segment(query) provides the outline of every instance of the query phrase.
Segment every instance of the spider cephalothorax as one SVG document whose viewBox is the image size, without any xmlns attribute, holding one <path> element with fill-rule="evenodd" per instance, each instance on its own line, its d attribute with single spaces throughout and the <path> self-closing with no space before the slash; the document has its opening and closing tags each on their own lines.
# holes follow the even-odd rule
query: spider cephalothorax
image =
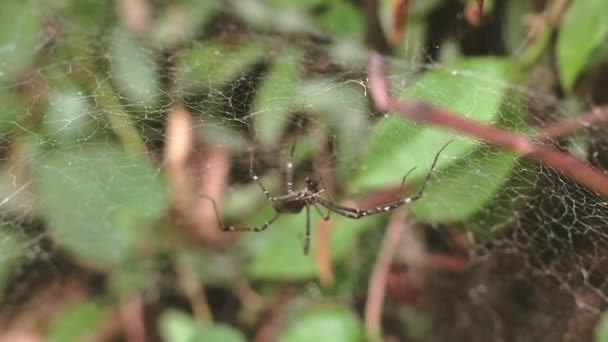
<svg viewBox="0 0 608 342">
<path fill-rule="evenodd" d="M 212 202 L 218 222 L 223 231 L 250 231 L 257 232 L 262 231 L 269 227 L 281 214 L 295 214 L 300 213 L 302 209 L 306 209 L 306 228 L 304 246 L 304 253 L 307 253 L 310 245 L 310 206 L 314 207 L 315 209 L 324 220 L 328 220 L 331 212 L 352 219 L 357 219 L 368 216 L 389 211 L 417 200 L 421 198 L 427 183 L 434 169 L 440 154 L 452 140 L 442 147 L 437 153 L 432 163 L 431 167 L 417 193 L 411 196 L 387 203 L 372 209 L 361 209 L 342 206 L 332 201 L 321 196 L 325 191 L 324 187 L 319 187 L 319 182 L 310 177 L 306 177 L 304 189 L 300 191 L 294 192 L 292 188 L 293 184 L 293 164 L 291 155 L 286 167 L 287 189 L 287 194 L 280 196 L 272 196 L 259 179 L 255 172 L 251 168 L 250 173 L 252 180 L 256 182 L 263 192 L 267 199 L 272 205 L 276 213 L 272 218 L 260 226 L 256 227 L 242 227 L 224 226 L 221 221 L 220 217 L 215 201 L 211 198 L 205 195 L 200 195 Z M 321 212 L 320 205 L 328 210 L 327 215 Z M 406 177 L 415 169 L 411 169 L 403 178 L 402 185 Z"/>
<path fill-rule="evenodd" d="M 305 191 L 311 194 L 317 193 L 321 192 L 319 190 L 319 182 L 314 179 L 310 177 L 306 177 L 305 182 Z"/>
</svg>

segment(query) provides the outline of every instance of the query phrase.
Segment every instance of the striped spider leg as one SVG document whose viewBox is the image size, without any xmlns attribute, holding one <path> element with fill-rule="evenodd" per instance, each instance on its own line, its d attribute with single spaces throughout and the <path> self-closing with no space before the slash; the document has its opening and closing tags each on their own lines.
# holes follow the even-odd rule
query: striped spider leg
<svg viewBox="0 0 608 342">
<path fill-rule="evenodd" d="M 360 209 L 343 206 L 321 196 L 325 191 L 322 183 L 310 177 L 306 177 L 304 189 L 300 191 L 293 191 L 293 164 L 291 156 L 286 166 L 286 183 L 287 194 L 279 196 L 272 196 L 251 167 L 250 174 L 252 181 L 256 182 L 275 211 L 275 215 L 263 224 L 255 227 L 223 226 L 215 201 L 207 195 L 200 195 L 204 198 L 212 202 L 217 219 L 222 231 L 239 231 L 260 232 L 272 225 L 281 214 L 297 214 L 306 208 L 306 226 L 304 246 L 304 253 L 307 254 L 310 246 L 310 206 L 314 207 L 323 220 L 328 220 L 331 212 L 352 219 L 357 219 L 390 211 L 418 200 L 422 197 L 441 153 L 453 140 L 450 140 L 437 152 L 430 168 L 417 193 L 411 196 L 384 204 L 372 209 Z M 412 168 L 403 178 L 401 185 L 402 190 L 407 176 L 416 168 Z M 328 210 L 327 215 L 321 212 L 320 205 Z"/>
</svg>

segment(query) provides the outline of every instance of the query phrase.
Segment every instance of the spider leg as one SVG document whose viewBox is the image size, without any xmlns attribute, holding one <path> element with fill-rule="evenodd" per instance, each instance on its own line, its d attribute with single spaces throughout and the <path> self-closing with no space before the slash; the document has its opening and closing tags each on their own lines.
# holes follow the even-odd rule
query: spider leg
<svg viewBox="0 0 608 342">
<path fill-rule="evenodd" d="M 306 205 L 306 227 L 304 245 L 304 254 L 308 254 L 310 243 L 310 207 Z"/>
<path fill-rule="evenodd" d="M 334 202 L 330 194 L 326 190 L 326 186 L 325 186 L 320 172 L 319 174 L 318 172 L 317 177 L 319 180 L 322 187 L 318 194 L 325 192 L 330 202 Z M 320 209 L 316 204 L 317 203 L 313 203 L 314 206 L 318 213 L 322 218 L 322 219 L 326 221 L 330 219 L 331 210 L 328 209 L 328 210 L 327 214 L 323 214 Z"/>
<path fill-rule="evenodd" d="M 342 206 L 326 200 L 322 198 L 317 198 L 317 203 L 323 206 L 332 212 L 345 217 L 353 219 L 358 219 L 367 216 L 373 215 L 384 212 L 390 211 L 404 205 L 408 204 L 421 198 L 422 193 L 418 191 L 418 193 L 412 196 L 396 201 L 385 204 L 372 209 L 361 209 Z"/>
<path fill-rule="evenodd" d="M 342 216 L 353 219 L 358 219 L 365 216 L 369 215 L 366 210 L 342 206 L 332 202 L 319 197 L 316 200 L 316 202 L 330 211 Z"/>
<path fill-rule="evenodd" d="M 292 193 L 293 191 L 293 182 L 294 172 L 293 157 L 295 149 L 297 139 L 295 138 L 294 137 L 294 142 L 290 150 L 290 154 L 288 160 L 286 164 L 286 189 L 288 194 Z"/>
<path fill-rule="evenodd" d="M 280 215 L 279 213 L 275 214 L 272 218 L 260 226 L 254 227 L 244 227 L 224 226 L 220 218 L 219 211 L 218 211 L 216 203 L 214 199 L 204 194 L 200 194 L 201 197 L 208 200 L 212 203 L 215 215 L 218 223 L 222 231 L 234 231 L 243 232 L 247 231 L 252 232 L 259 232 L 264 230 L 268 228 Z"/>
<path fill-rule="evenodd" d="M 402 180 L 399 193 L 400 195 L 403 194 L 403 191 L 405 184 L 406 179 L 411 172 L 413 172 L 416 168 L 416 166 L 415 166 L 407 172 L 404 176 Z"/>
<path fill-rule="evenodd" d="M 254 173 L 253 169 L 250 169 L 249 174 L 250 172 L 250 177 L 251 177 L 253 181 L 255 181 L 263 192 L 266 197 L 270 202 L 274 202 L 275 201 L 275 197 L 271 196 L 269 192 L 259 179 L 259 178 L 255 172 Z"/>
<path fill-rule="evenodd" d="M 428 182 L 434 170 L 439 157 L 441 153 L 453 140 L 451 140 L 441 147 L 441 149 L 436 154 L 429 171 L 426 176 L 417 193 L 409 197 L 382 205 L 372 209 L 364 210 L 365 209 L 352 208 L 339 205 L 319 197 L 316 198 L 316 202 L 331 211 L 344 217 L 355 219 L 380 213 L 390 211 L 399 207 L 415 201 L 421 198 Z M 404 180 L 413 170 L 412 168 L 405 176 Z"/>
<path fill-rule="evenodd" d="M 328 209 L 328 210 L 327 214 L 322 213 L 321 209 L 320 209 L 316 203 L 312 203 L 313 206 L 324 221 L 326 221 L 330 219 L 331 210 Z"/>
</svg>

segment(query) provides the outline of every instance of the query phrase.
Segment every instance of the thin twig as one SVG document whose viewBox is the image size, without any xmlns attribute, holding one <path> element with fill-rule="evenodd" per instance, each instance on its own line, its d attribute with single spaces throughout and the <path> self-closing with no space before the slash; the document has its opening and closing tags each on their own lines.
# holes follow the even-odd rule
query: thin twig
<svg viewBox="0 0 608 342">
<path fill-rule="evenodd" d="M 274 300 L 267 315 L 260 324 L 259 328 L 253 339 L 254 342 L 265 342 L 276 341 L 279 330 L 281 325 L 281 321 L 284 317 L 286 307 L 288 307 L 289 302 L 292 298 L 293 291 L 294 289 L 292 284 L 286 283 L 282 283 L 274 297 Z"/>
<path fill-rule="evenodd" d="M 365 310 L 365 324 L 367 332 L 372 339 L 379 339 L 381 332 L 381 325 L 380 321 L 385 294 L 385 290 L 387 279 L 391 264 L 396 252 L 403 234 L 406 217 L 403 209 L 398 209 L 392 216 L 385 233 L 379 254 L 370 279 Z"/>
<path fill-rule="evenodd" d="M 208 201 L 202 200 L 200 194 L 204 194 L 221 202 L 223 192 L 227 181 L 230 165 L 230 159 L 228 151 L 219 147 L 208 146 L 203 152 L 203 147 L 195 142 L 192 119 L 186 108 L 177 106 L 170 111 L 167 123 L 164 156 L 171 194 L 173 210 L 179 227 L 185 229 L 197 242 L 224 245 L 234 240 L 235 235 L 223 233 L 218 227 L 212 205 Z M 193 174 L 203 175 L 199 181 L 193 178 Z"/>
<path fill-rule="evenodd" d="M 334 285 L 334 276 L 331 263 L 329 248 L 329 235 L 333 224 L 331 220 L 326 221 L 322 219 L 316 228 L 315 241 L 315 258 L 319 280 L 322 285 L 328 287 Z"/>
<path fill-rule="evenodd" d="M 389 40 L 392 47 L 397 47 L 404 33 L 404 29 L 408 15 L 409 5 L 410 0 L 391 0 L 390 25 Z"/>
<path fill-rule="evenodd" d="M 135 295 L 122 302 L 119 308 L 119 314 L 122 325 L 122 328 L 125 335 L 125 339 L 130 342 L 142 342 L 146 340 L 146 336 L 144 320 L 143 305 L 142 299 L 139 295 Z"/>
<path fill-rule="evenodd" d="M 484 1 L 482 0 L 476 0 L 476 3 L 469 3 L 465 6 L 464 11 L 464 17 L 467 21 L 467 22 L 473 26 L 480 26 L 483 11 L 483 7 Z"/>
<path fill-rule="evenodd" d="M 506 131 L 497 127 L 484 124 L 464 117 L 443 109 L 438 108 L 421 101 L 402 101 L 391 98 L 389 94 L 384 71 L 384 64 L 381 56 L 373 52 L 370 58 L 368 74 L 370 93 L 377 108 L 382 111 L 397 113 L 403 117 L 418 123 L 429 123 L 439 127 L 450 129 L 481 140 L 489 144 L 515 153 L 521 156 L 531 157 L 561 172 L 589 189 L 608 197 L 608 176 L 573 156 L 548 146 L 533 142 L 524 136 Z"/>
<path fill-rule="evenodd" d="M 194 316 L 198 321 L 213 324 L 213 318 L 207 299 L 205 292 L 197 275 L 182 255 L 176 255 L 174 259 L 175 267 L 179 285 L 181 289 L 188 299 L 190 303 Z"/>
<path fill-rule="evenodd" d="M 124 25 L 129 28 L 129 30 L 140 35 L 146 33 L 150 26 L 150 21 L 151 15 L 150 4 L 145 0 L 118 0 L 116 3 L 116 10 Z"/>
<path fill-rule="evenodd" d="M 568 119 L 549 125 L 537 134 L 537 139 L 543 141 L 550 141 L 560 137 L 569 135 L 581 129 L 588 128 L 603 121 L 608 120 L 608 106 L 601 106 L 594 108 L 580 116 Z"/>
</svg>

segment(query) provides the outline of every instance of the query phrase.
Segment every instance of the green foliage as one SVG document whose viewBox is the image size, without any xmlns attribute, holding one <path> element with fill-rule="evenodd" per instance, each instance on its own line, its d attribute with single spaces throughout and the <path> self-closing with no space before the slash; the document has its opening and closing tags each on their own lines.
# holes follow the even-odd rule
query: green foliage
<svg viewBox="0 0 608 342">
<path fill-rule="evenodd" d="M 167 204 L 167 197 L 163 182 L 145 161 L 131 156 L 111 145 L 98 145 L 73 148 L 66 148 L 50 153 L 37 168 L 36 187 L 39 210 L 48 222 L 51 234 L 58 244 L 83 259 L 104 265 L 118 264 L 133 251 L 134 247 L 149 233 L 152 226 L 163 214 Z"/>
<path fill-rule="evenodd" d="M 159 325 L 161 334 L 165 341 L 178 342 L 212 341 L 233 342 L 242 342 L 246 341 L 245 337 L 237 330 L 229 326 L 218 324 L 212 325 L 208 323 L 197 322 L 190 316 L 174 310 L 169 310 L 164 312 L 160 319 Z"/>
<path fill-rule="evenodd" d="M 11 271 L 25 259 L 28 253 L 29 247 L 26 237 L 20 232 L 10 225 L 4 224 L 6 225 L 0 225 L 0 250 L 2 250 L 2 254 L 0 254 L 0 290 L 4 290 L 7 282 L 9 281 L 11 275 Z M 0 300 L 4 299 L 0 296 Z"/>
<path fill-rule="evenodd" d="M 76 89 L 67 89 L 63 91 L 57 91 L 50 94 L 49 101 L 49 107 L 44 120 L 48 136 L 56 140 L 66 144 L 74 143 L 93 134 L 97 128 L 98 123 L 93 117 L 88 114 L 91 110 L 85 97 L 82 96 L 82 92 Z"/>
<path fill-rule="evenodd" d="M 282 342 L 298 342 L 321 341 L 325 340 L 330 336 L 332 341 L 339 342 L 350 342 L 363 341 L 363 328 L 361 323 L 351 310 L 340 306 L 322 306 L 315 307 L 293 314 L 284 330 L 279 337 L 278 340 Z"/>
<path fill-rule="evenodd" d="M 281 217 L 268 229 L 262 234 L 248 234 L 239 242 L 252 256 L 251 262 L 248 266 L 247 271 L 251 277 L 269 280 L 301 280 L 313 278 L 317 273 L 317 267 L 313 258 L 303 254 L 303 242 L 306 223 L 306 214 L 302 213 L 297 215 L 285 215 Z M 352 220 L 334 215 L 332 228 L 328 246 L 332 262 L 339 263 L 350 253 L 355 245 L 358 236 L 365 230 L 377 225 L 379 217 L 373 217 L 360 220 Z M 311 239 L 311 252 L 316 248 L 314 232 L 315 228 L 321 221 L 316 214 L 315 210 L 311 207 L 311 228 L 313 232 Z M 249 223 L 254 226 L 261 224 L 270 218 L 272 214 L 269 207 Z"/>
<path fill-rule="evenodd" d="M 255 63 L 259 62 L 265 57 L 268 46 L 262 42 L 256 41 L 249 41 L 237 47 L 233 47 L 213 41 L 208 41 L 203 43 L 197 44 L 192 48 L 188 52 L 183 58 L 179 71 L 180 92 L 185 93 L 190 91 L 214 89 L 240 76 Z"/>
<path fill-rule="evenodd" d="M 600 317 L 599 319 L 599 323 L 597 324 L 595 333 L 595 337 L 594 341 L 597 342 L 608 342 L 608 315 L 605 311 Z"/>
<path fill-rule="evenodd" d="M 411 212 L 417 219 L 427 222 L 454 222 L 463 221 L 471 217 L 487 204 L 502 187 L 508 179 L 512 169 L 515 164 L 516 156 L 507 152 L 488 149 L 483 147 L 475 150 L 469 155 L 450 166 L 441 176 L 434 179 L 425 190 L 424 199 L 412 204 L 410 208 Z M 479 177 L 477 173 L 471 173 L 472 164 L 484 175 L 483 183 L 479 183 Z"/>
<path fill-rule="evenodd" d="M 0 89 L 0 134 L 3 134 L 4 132 L 14 128 L 16 121 L 22 117 L 26 111 L 22 103 L 17 99 L 15 95 L 10 93 L 3 89 Z"/>
<path fill-rule="evenodd" d="M 418 219 L 435 222 L 461 221 L 476 213 L 500 188 L 509 175 L 515 157 L 506 153 L 488 154 L 484 149 L 478 150 L 475 142 L 468 140 L 459 140 L 452 143 L 441 155 L 436 170 L 446 169 L 440 178 L 432 180 L 423 199 L 411 206 L 412 211 Z M 409 122 L 395 115 L 381 119 L 373 128 L 368 141 L 368 151 L 363 160 L 362 171 L 353 179 L 352 186 L 356 191 L 365 191 L 399 184 L 407 171 L 415 167 L 408 182 L 419 183 L 427 173 L 432 161 L 440 147 L 450 140 L 459 137 L 454 133 Z M 467 117 L 486 123 L 498 120 L 499 108 L 506 90 L 505 86 L 510 67 L 507 61 L 495 58 L 467 59 L 455 62 L 452 72 L 442 68 L 426 72 L 423 77 L 405 90 L 402 97 L 409 100 L 425 100 L 435 105 L 459 113 L 467 113 Z M 479 167 L 488 178 L 488 185 L 478 189 L 474 196 L 467 196 L 463 200 L 462 195 L 476 182 L 477 176 L 471 173 L 470 163 Z M 470 76 L 479 74 L 485 75 L 483 81 Z M 454 165 L 447 169 L 456 160 L 461 160 L 460 164 Z M 493 92 L 485 91 L 490 84 Z"/>
<path fill-rule="evenodd" d="M 388 214 L 353 220 L 333 214 L 327 248 L 336 278 L 333 286 L 316 288 L 319 215 L 311 206 L 311 254 L 302 254 L 307 212 L 282 216 L 262 234 L 244 234 L 229 248 L 206 236 L 199 246 L 176 232 L 173 225 L 193 229 L 206 214 L 196 202 L 215 165 L 206 159 L 210 145 L 223 150 L 231 167 L 219 207 L 221 219 L 237 226 L 260 226 L 275 214 L 272 207 L 248 175 L 248 147 L 255 147 L 254 167 L 273 195 L 284 195 L 284 158 L 295 140 L 296 191 L 303 188 L 302 179 L 327 170 L 334 175 L 330 187 L 336 202 L 351 206 L 347 199 L 398 185 L 407 171 L 417 166 L 407 181 L 409 195 L 417 191 L 438 150 L 449 140 L 455 139 L 443 152 L 422 199 L 406 207 L 413 219 L 429 223 L 458 223 L 458 227 L 491 240 L 498 228 L 509 224 L 538 187 L 536 166 L 517 159 L 515 155 L 480 143 L 448 129 L 413 123 L 398 115 L 375 116 L 364 68 L 373 39 L 364 3 L 350 0 L 146 1 L 142 11 L 131 12 L 108 1 L 26 0 L 0 3 L 0 287 L 5 288 L 37 257 L 52 265 L 56 252 L 82 273 L 104 277 L 103 285 L 95 288 L 95 297 L 61 310 L 51 322 L 45 337 L 52 342 L 85 340 L 115 309 L 97 298 L 125 298 L 136 293 L 169 299 L 151 304 L 160 311 L 159 332 L 166 341 L 246 341 L 238 326 L 249 332 L 267 322 L 258 313 L 272 311 L 280 287 L 289 283 L 288 316 L 278 321 L 279 341 L 363 341 L 362 319 L 349 306 L 366 300 L 363 293 L 379 242 L 360 238 L 375 231 L 380 238 Z M 485 1 L 483 21 L 500 9 L 503 41 L 479 55 L 464 38 L 486 29 L 457 20 L 458 35 L 429 24 L 437 17 L 448 18 L 446 7 L 475 3 L 471 0 L 454 2 L 412 1 L 402 39 L 389 51 L 389 82 L 395 98 L 421 101 L 482 123 L 533 136 L 529 121 L 540 129 L 544 123 L 526 108 L 536 106 L 521 93 L 547 105 L 536 89 L 521 91 L 517 83 L 531 81 L 534 70 L 556 70 L 568 101 L 577 102 L 578 80 L 606 55 L 608 28 L 604 23 L 608 7 L 606 0 L 573 0 L 556 28 L 548 24 L 537 34 L 521 22 L 534 11 L 528 2 L 514 0 L 503 3 Z M 186 158 L 178 167 L 192 183 L 186 208 L 169 208 L 169 185 L 162 172 L 166 164 L 168 117 L 177 106 L 190 113 L 191 130 L 196 141 L 183 145 Z M 203 298 L 210 285 L 240 300 L 242 310 L 225 313 L 235 326 L 196 321 L 192 314 L 171 310 L 189 300 L 195 309 L 221 302 L 226 298 Z M 435 316 L 413 309 L 410 315 L 400 315 L 402 337 L 422 338 L 433 333 Z M 378 9 L 383 43 L 391 29 L 393 0 L 380 0 Z M 603 316 L 597 328 L 596 341 L 608 341 L 608 324 Z M 584 132 L 575 144 L 584 158 L 589 149 L 590 137 Z M 138 12 L 144 25 L 141 32 L 132 32 L 132 14 Z M 399 305 L 389 297 L 386 314 Z M 556 88 L 550 80 L 542 80 L 542 87 Z M 486 56 L 502 49 L 501 57 Z"/>
<path fill-rule="evenodd" d="M 337 152 L 345 165 L 357 159 L 363 147 L 368 124 L 368 115 L 362 87 L 357 84 L 338 84 L 325 79 L 303 82 L 299 90 L 303 105 L 309 113 L 318 117 L 326 124 L 329 131 L 335 134 L 338 143 Z M 350 169 L 338 169 L 337 172 L 340 176 L 350 173 Z"/>
<path fill-rule="evenodd" d="M 152 30 L 151 36 L 153 41 L 161 48 L 169 48 L 174 47 L 179 44 L 190 42 L 196 35 L 200 27 L 204 27 L 221 9 L 222 2 L 218 0 L 207 0 L 203 1 L 197 0 L 187 0 L 176 3 L 169 4 L 170 7 L 175 6 L 172 11 L 162 11 L 163 15 L 157 19 L 150 29 Z M 174 12 L 181 12 L 182 16 L 176 16 Z"/>
<path fill-rule="evenodd" d="M 0 81 L 10 80 L 20 72 L 31 65 L 36 52 L 39 32 L 41 28 L 40 6 L 36 0 L 26 0 L 24 1 L 3 1 L 0 5 Z"/>
<path fill-rule="evenodd" d="M 326 7 L 316 19 L 317 24 L 328 32 L 340 37 L 360 40 L 363 36 L 363 27 L 364 19 L 361 12 L 358 10 L 353 2 L 346 0 L 335 0 L 331 1 L 327 1 L 324 5 Z"/>
<path fill-rule="evenodd" d="M 46 334 L 46 341 L 53 342 L 60 342 L 81 341 L 86 339 L 95 329 L 109 314 L 107 308 L 95 301 L 84 302 L 73 304 L 63 310 L 52 322 Z"/>
<path fill-rule="evenodd" d="M 286 51 L 274 61 L 272 66 L 260 84 L 252 105 L 252 112 L 255 116 L 255 125 L 256 137 L 260 144 L 267 146 L 272 146 L 278 143 L 285 128 L 289 121 L 292 111 L 298 110 L 298 73 L 301 61 L 301 53 L 295 49 Z"/>
<path fill-rule="evenodd" d="M 139 43 L 133 35 L 123 28 L 115 28 L 110 37 L 111 66 L 117 76 L 116 81 L 120 90 L 132 103 L 150 110 L 159 102 L 160 89 L 159 78 L 157 67 L 152 58 L 151 52 Z"/>
<path fill-rule="evenodd" d="M 608 25 L 606 25 L 606 13 L 608 13 L 608 2 L 604 0 L 581 0 L 577 1 L 573 1 L 567 10 L 560 25 L 556 49 L 557 65 L 562 86 L 570 92 L 577 78 L 586 68 L 594 52 L 603 45 L 607 45 L 608 31 Z"/>
</svg>

